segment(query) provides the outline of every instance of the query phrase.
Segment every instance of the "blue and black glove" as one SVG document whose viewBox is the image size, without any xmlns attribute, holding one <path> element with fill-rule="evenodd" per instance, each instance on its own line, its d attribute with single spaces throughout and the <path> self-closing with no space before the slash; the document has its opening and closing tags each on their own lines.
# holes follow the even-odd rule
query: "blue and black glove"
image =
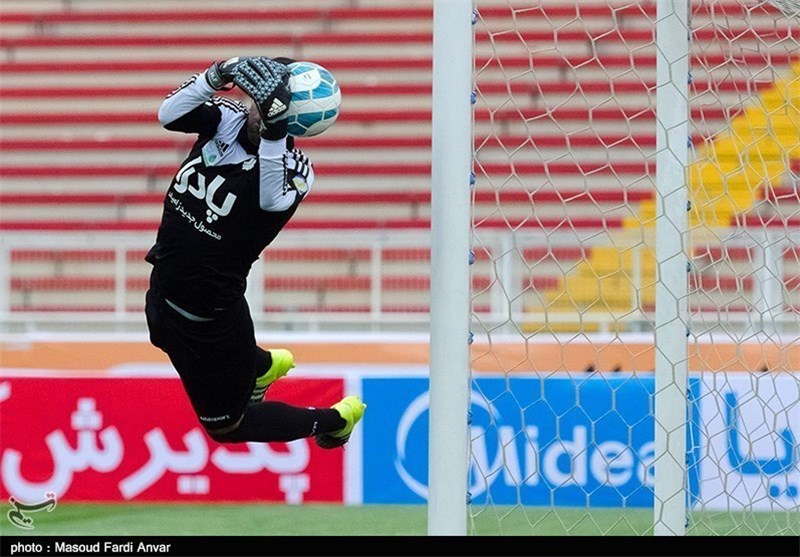
<svg viewBox="0 0 800 557">
<path fill-rule="evenodd" d="M 222 62 L 216 62 L 209 67 L 206 72 L 206 80 L 211 87 L 216 90 L 221 90 L 233 82 L 239 65 L 249 59 L 242 57 L 234 57 Z"/>
<path fill-rule="evenodd" d="M 273 140 L 284 138 L 288 133 L 288 112 L 291 95 L 288 87 L 289 71 L 286 65 L 266 57 L 246 58 L 237 64 L 233 73 L 233 82 L 249 96 L 254 100 L 261 116 L 260 134 L 262 138 Z"/>
</svg>

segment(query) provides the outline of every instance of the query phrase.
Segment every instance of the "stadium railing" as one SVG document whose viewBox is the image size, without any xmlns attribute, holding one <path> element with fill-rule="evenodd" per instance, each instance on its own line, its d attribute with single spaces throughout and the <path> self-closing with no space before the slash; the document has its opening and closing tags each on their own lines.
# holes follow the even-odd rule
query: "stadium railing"
<svg viewBox="0 0 800 557">
<path fill-rule="evenodd" d="M 429 234 L 425 231 L 402 230 L 388 231 L 342 230 L 333 235 L 329 232 L 287 230 L 253 267 L 248 294 L 255 321 L 262 326 L 280 329 L 386 329 L 398 324 L 422 330 L 427 326 L 429 306 Z M 136 329 L 143 326 L 142 310 L 149 268 L 143 259 L 150 242 L 142 234 L 99 232 L 83 233 L 6 233 L 0 243 L 0 321 L 7 330 L 68 326 L 77 322 Z M 603 237 L 592 229 L 505 231 L 483 231 L 480 248 L 473 253 L 474 315 L 485 323 L 504 324 L 513 313 L 518 323 L 573 321 L 581 300 L 575 299 L 576 308 L 569 312 L 548 311 L 544 292 L 557 286 L 565 270 L 574 267 L 594 249 L 603 249 Z M 780 299 L 783 315 L 775 315 L 777 322 L 789 321 L 790 313 L 799 307 L 798 290 L 800 232 L 786 237 L 792 244 L 771 244 L 780 260 L 784 280 L 775 282 L 757 271 L 762 243 L 756 241 L 759 234 L 740 232 L 737 238 L 726 239 L 724 251 L 714 240 L 694 246 L 694 257 L 709 273 L 692 278 L 690 305 L 705 326 L 716 326 L 719 308 L 725 306 L 727 320 L 745 329 L 760 321 L 758 298 Z M 646 296 L 630 298 L 630 304 L 639 304 L 642 311 L 585 312 L 582 319 L 602 332 L 621 325 L 632 331 L 649 330 L 653 309 Z M 647 266 L 640 261 L 633 268 L 632 284 L 647 293 Z M 503 289 L 511 286 L 520 294 L 512 304 Z M 631 252 L 635 258 L 646 257 L 641 245 Z M 742 279 L 742 270 L 753 266 L 753 272 Z M 763 293 L 764 283 L 777 292 Z"/>
</svg>

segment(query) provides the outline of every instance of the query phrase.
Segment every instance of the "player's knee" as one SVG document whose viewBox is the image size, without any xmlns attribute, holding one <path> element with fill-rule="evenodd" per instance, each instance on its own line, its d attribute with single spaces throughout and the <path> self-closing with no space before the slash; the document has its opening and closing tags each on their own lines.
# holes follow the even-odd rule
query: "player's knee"
<svg viewBox="0 0 800 557">
<path fill-rule="evenodd" d="M 238 434 L 238 429 L 242 421 L 241 417 L 236 423 L 225 427 L 217 428 L 210 428 L 206 427 L 206 431 L 213 440 L 220 443 L 232 443 L 241 442 L 240 436 Z"/>
<path fill-rule="evenodd" d="M 234 432 L 227 432 L 221 433 L 215 430 L 207 430 L 208 435 L 215 441 L 219 443 L 232 443 L 236 442 L 232 433 Z"/>
</svg>

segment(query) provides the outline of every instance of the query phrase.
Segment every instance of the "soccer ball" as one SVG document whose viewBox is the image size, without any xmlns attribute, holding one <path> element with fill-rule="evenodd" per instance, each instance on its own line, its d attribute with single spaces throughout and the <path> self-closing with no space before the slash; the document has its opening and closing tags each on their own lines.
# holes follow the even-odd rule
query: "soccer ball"
<svg viewBox="0 0 800 557">
<path fill-rule="evenodd" d="M 300 137 L 305 137 L 317 135 L 329 128 L 338 117 L 341 101 L 341 95 L 340 88 L 336 80 L 330 72 L 320 65 L 310 62 L 301 61 L 292 63 L 288 65 L 290 71 L 289 86 L 291 93 L 291 99 L 288 111 L 288 133 L 293 136 Z"/>
</svg>

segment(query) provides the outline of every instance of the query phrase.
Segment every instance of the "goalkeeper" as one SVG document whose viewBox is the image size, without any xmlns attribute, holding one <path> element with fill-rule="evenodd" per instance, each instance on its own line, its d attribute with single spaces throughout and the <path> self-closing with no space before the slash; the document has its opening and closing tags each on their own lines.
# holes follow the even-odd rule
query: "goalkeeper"
<svg viewBox="0 0 800 557">
<path fill-rule="evenodd" d="M 198 134 L 198 139 L 176 173 L 167 192 L 156 241 L 144 259 L 153 265 L 145 310 L 151 342 L 167 353 L 180 378 L 196 413 L 211 438 L 220 442 L 284 442 L 313 436 L 321 448 L 344 446 L 366 406 L 353 395 L 326 409 L 298 407 L 263 399 L 269 386 L 294 367 L 292 354 L 284 349 L 265 350 L 257 346 L 252 319 L 244 295 L 249 268 L 290 219 L 313 185 L 314 173 L 310 160 L 294 146 L 287 132 L 289 101 L 287 59 L 235 58 L 211 65 L 204 73 L 193 76 L 164 100 L 157 116 L 167 130 Z M 238 102 L 213 94 L 235 84 L 252 99 L 250 110 Z"/>
</svg>

